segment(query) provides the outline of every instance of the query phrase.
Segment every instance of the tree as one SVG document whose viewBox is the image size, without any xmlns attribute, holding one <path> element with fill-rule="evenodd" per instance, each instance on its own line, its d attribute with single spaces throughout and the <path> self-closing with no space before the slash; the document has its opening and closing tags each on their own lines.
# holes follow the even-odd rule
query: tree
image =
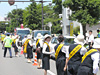
<svg viewBox="0 0 100 75">
<path fill-rule="evenodd" d="M 35 2 L 31 3 L 24 11 L 23 16 L 23 21 L 24 25 L 28 25 L 26 26 L 33 30 L 37 29 L 41 29 L 42 28 L 41 23 L 42 15 L 41 17 L 41 13 L 40 4 L 38 7 L 37 4 Z"/>
<path fill-rule="evenodd" d="M 15 9 L 13 10 L 10 12 L 9 12 L 7 17 L 11 19 L 10 22 L 10 26 L 8 28 L 10 32 L 13 32 L 15 27 L 19 27 L 23 22 L 23 10 L 21 9 L 16 9 L 18 10 Z"/>
<path fill-rule="evenodd" d="M 84 33 L 85 34 L 86 29 L 86 25 L 89 24 L 90 26 L 94 24 L 98 23 L 100 16 L 100 0 L 64 0 L 66 1 L 62 4 L 66 7 L 69 7 L 73 12 L 71 16 L 70 15 L 70 19 L 76 21 L 77 19 L 79 23 L 80 22 L 82 24 Z"/>
<path fill-rule="evenodd" d="M 55 3 L 55 7 L 54 5 L 53 9 L 56 14 L 62 14 L 62 0 L 53 0 L 53 3 Z"/>
</svg>

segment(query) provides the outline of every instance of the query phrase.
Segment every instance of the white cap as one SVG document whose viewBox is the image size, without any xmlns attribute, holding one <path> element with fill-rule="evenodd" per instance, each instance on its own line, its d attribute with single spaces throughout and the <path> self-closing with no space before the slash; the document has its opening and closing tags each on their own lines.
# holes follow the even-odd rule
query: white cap
<svg viewBox="0 0 100 75">
<path fill-rule="evenodd" d="M 93 48 L 100 48 L 100 38 L 98 38 L 94 40 L 94 43 Z"/>
</svg>

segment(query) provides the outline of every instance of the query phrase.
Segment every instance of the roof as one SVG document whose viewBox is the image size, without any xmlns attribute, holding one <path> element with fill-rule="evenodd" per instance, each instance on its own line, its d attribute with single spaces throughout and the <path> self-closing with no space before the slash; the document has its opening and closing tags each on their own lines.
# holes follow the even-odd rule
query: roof
<svg viewBox="0 0 100 75">
<path fill-rule="evenodd" d="M 70 38 L 74 39 L 76 37 L 72 36 L 63 36 L 66 38 Z M 54 37 L 57 38 L 58 38 L 58 36 Z"/>
<path fill-rule="evenodd" d="M 76 38 L 73 36 L 63 36 L 66 38 Z"/>
<path fill-rule="evenodd" d="M 31 32 L 40 31 L 50 31 L 48 30 L 34 30 Z"/>
<path fill-rule="evenodd" d="M 28 28 L 16 28 L 16 30 L 31 30 Z"/>
</svg>

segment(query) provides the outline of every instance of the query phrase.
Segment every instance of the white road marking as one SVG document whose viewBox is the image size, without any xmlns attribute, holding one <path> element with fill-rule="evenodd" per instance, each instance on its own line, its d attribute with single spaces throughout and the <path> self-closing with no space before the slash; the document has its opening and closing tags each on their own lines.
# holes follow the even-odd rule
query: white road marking
<svg viewBox="0 0 100 75">
<path fill-rule="evenodd" d="M 55 74 L 49 70 L 47 72 L 52 75 L 57 75 Z"/>
</svg>

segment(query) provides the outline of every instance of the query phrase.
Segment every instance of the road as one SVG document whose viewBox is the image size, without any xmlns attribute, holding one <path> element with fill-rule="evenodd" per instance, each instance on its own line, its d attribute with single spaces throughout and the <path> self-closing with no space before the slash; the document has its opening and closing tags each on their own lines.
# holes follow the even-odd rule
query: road
<svg viewBox="0 0 100 75">
<path fill-rule="evenodd" d="M 45 72 L 41 69 L 37 69 L 37 66 L 33 66 L 32 64 L 34 63 L 29 63 L 31 64 L 27 63 L 27 58 L 26 60 L 22 54 L 20 57 L 14 57 L 14 51 L 12 48 L 13 58 L 9 58 L 9 50 L 7 53 L 7 57 L 5 58 L 3 58 L 3 51 L 5 51 L 1 49 L 1 45 L 0 48 L 0 75 L 43 75 L 43 72 Z M 50 68 L 52 68 L 48 71 L 48 75 L 57 75 L 56 72 L 55 62 L 52 60 L 50 60 Z M 98 74 L 99 75 L 100 75 L 100 70 Z"/>
</svg>

